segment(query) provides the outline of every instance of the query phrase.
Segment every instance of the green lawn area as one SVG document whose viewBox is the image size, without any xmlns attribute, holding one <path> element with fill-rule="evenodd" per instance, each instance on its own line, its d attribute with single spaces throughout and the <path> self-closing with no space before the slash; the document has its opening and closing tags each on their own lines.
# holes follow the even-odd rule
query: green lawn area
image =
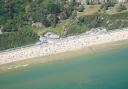
<svg viewBox="0 0 128 89">
<path fill-rule="evenodd" d="M 70 22 L 69 20 L 65 20 L 57 24 L 55 28 L 51 27 L 44 27 L 38 28 L 30 26 L 24 27 L 27 29 L 32 30 L 38 34 L 39 35 L 41 35 L 47 32 L 53 32 L 61 36 L 65 35 L 64 34 L 64 30 L 65 26 L 68 26 Z"/>
<path fill-rule="evenodd" d="M 123 4 L 126 6 L 127 10 L 124 10 L 120 12 L 117 12 L 116 10 L 118 6 L 117 3 L 114 7 L 110 7 L 109 10 L 105 11 L 109 14 L 113 14 L 126 12 L 128 11 L 128 3 L 125 3 L 127 4 Z"/>
<path fill-rule="evenodd" d="M 85 15 L 89 15 L 93 14 L 98 13 L 98 10 L 100 10 L 100 6 L 102 5 L 86 5 L 85 8 L 84 12 L 79 12 L 77 13 L 78 17 L 81 16 Z"/>
<path fill-rule="evenodd" d="M 73 22 L 69 19 L 65 20 L 64 20 L 57 24 L 57 26 L 55 28 L 51 27 L 46 28 L 46 27 L 39 28 L 28 26 L 27 29 L 30 29 L 37 33 L 39 35 L 41 35 L 47 32 L 53 32 L 61 36 L 65 35 L 64 34 L 64 30 L 66 30 L 63 28 L 70 26 L 70 24 Z M 102 5 L 86 5 L 85 8 L 84 12 L 78 12 L 77 15 L 79 17 L 85 15 L 91 15 L 97 13 L 99 13 L 100 7 Z M 125 5 L 127 8 L 127 10 L 121 11 L 122 12 L 117 12 L 116 9 L 118 5 L 113 6 L 115 7 L 110 7 L 108 11 L 107 9 L 106 12 L 109 14 L 113 14 L 122 13 L 128 11 L 128 4 L 127 2 Z"/>
<path fill-rule="evenodd" d="M 99 12 L 100 8 L 101 5 L 86 5 L 85 8 L 84 12 L 78 12 L 77 15 L 79 17 L 85 15 L 91 15 Z M 126 6 L 127 10 L 121 11 L 122 12 L 117 12 L 116 9 L 118 7 L 117 3 L 114 7 L 109 7 L 109 10 L 106 10 L 107 13 L 110 14 L 122 13 L 128 11 L 128 4 L 127 2 L 126 4 L 123 4 Z"/>
</svg>

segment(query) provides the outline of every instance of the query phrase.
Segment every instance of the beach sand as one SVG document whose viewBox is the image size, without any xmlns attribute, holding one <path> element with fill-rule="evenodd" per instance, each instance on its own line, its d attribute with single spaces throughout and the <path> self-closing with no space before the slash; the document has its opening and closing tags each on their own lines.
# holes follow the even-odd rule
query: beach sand
<svg viewBox="0 0 128 89">
<path fill-rule="evenodd" d="M 108 46 L 108 43 L 124 40 L 128 39 L 128 29 L 124 29 L 122 30 L 116 30 L 103 33 L 86 34 L 86 33 L 80 35 L 67 37 L 68 38 L 63 38 L 56 40 L 53 41 L 46 44 L 36 45 L 32 45 L 34 46 L 27 47 L 16 49 L 9 51 L 1 52 L 0 55 L 0 65 L 9 64 L 7 63 L 12 63 L 12 64 L 18 61 L 22 61 L 23 60 L 27 62 L 27 61 L 33 61 L 33 63 L 37 63 L 37 60 L 35 59 L 41 60 L 40 63 L 45 63 L 57 59 L 56 56 L 56 54 L 59 60 L 59 55 L 61 59 L 68 59 L 66 57 L 68 57 L 72 55 L 74 56 L 80 54 L 90 54 L 90 53 L 94 55 L 97 51 L 95 51 L 100 49 L 97 49 L 96 45 L 99 45 L 99 48 L 103 49 L 107 49 L 104 47 Z M 8 69 L 18 68 L 21 67 L 28 66 L 28 64 L 27 63 L 25 64 L 12 67 L 8 67 Z M 112 46 L 118 46 L 118 44 L 116 44 Z M 43 56 L 46 58 L 39 58 Z M 106 46 L 102 44 L 107 44 Z M 85 50 L 84 52 L 82 51 L 83 49 Z M 65 57 L 61 57 L 64 55 Z M 121 43 L 123 42 L 118 42 Z M 77 53 L 76 51 L 77 49 Z"/>
<path fill-rule="evenodd" d="M 42 64 L 46 63 L 44 64 L 50 63 L 64 61 L 70 59 L 70 60 L 74 58 L 82 56 L 82 55 L 93 56 L 98 53 L 100 53 L 108 51 L 119 48 L 126 47 L 128 44 L 128 40 L 121 40 L 123 41 L 119 41 L 108 43 L 97 45 L 95 45 L 81 49 L 73 51 L 66 52 L 55 54 L 48 56 L 44 56 L 28 59 L 14 62 L 1 65 L 0 66 L 0 72 L 4 72 L 14 70 L 18 70 L 26 67 L 30 67 L 37 64 Z"/>
</svg>

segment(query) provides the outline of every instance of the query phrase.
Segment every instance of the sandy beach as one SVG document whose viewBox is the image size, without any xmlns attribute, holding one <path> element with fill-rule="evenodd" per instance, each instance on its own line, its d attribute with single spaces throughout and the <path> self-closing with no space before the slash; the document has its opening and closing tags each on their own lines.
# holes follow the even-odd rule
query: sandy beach
<svg viewBox="0 0 128 89">
<path fill-rule="evenodd" d="M 112 42 L 117 41 L 125 40 L 128 39 L 128 29 L 126 28 L 124 29 L 111 31 L 107 32 L 97 33 L 87 34 L 89 33 L 84 33 L 80 35 L 72 36 L 64 38 L 56 39 L 44 44 L 36 45 L 36 44 L 31 46 L 25 47 L 20 48 L 8 51 L 0 52 L 0 65 L 9 63 L 18 61 L 28 59 L 34 58 L 42 56 L 47 56 L 56 54 L 66 52 L 72 51 L 85 48 L 95 45 L 99 45 Z M 49 61 L 45 59 L 44 59 L 44 61 Z"/>
</svg>

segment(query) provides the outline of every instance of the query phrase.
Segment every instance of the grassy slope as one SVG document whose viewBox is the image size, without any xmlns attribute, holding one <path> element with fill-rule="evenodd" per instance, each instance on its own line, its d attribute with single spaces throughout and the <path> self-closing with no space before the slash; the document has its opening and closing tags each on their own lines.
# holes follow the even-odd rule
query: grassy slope
<svg viewBox="0 0 128 89">
<path fill-rule="evenodd" d="M 78 12 L 78 16 L 87 15 L 91 15 L 99 12 L 97 11 L 100 10 L 100 6 L 102 5 L 86 5 L 85 8 L 84 12 Z M 110 7 L 108 11 L 107 9 L 106 12 L 109 14 L 113 14 L 122 13 L 128 11 L 128 4 L 127 2 L 125 5 L 127 8 L 127 10 L 121 11 L 122 12 L 117 12 L 116 9 L 118 5 L 116 3 L 115 7 Z"/>
<path fill-rule="evenodd" d="M 108 14 L 114 14 L 126 12 L 128 11 L 128 4 L 127 2 L 125 5 L 127 9 L 127 10 L 121 11 L 122 12 L 117 12 L 116 9 L 118 6 L 116 3 L 115 7 L 108 8 L 110 9 L 106 11 Z"/>
<path fill-rule="evenodd" d="M 65 20 L 57 24 L 57 26 L 55 28 L 51 27 L 45 28 L 47 27 L 38 28 L 30 26 L 25 27 L 30 30 L 32 30 L 38 34 L 39 35 L 41 35 L 47 32 L 53 32 L 59 35 L 63 36 L 64 34 L 64 30 L 65 26 L 67 26 L 68 25 L 70 21 L 69 20 Z"/>
<path fill-rule="evenodd" d="M 31 29 L 37 33 L 39 34 L 37 35 L 45 34 L 43 33 L 49 32 L 47 31 L 53 32 L 62 36 L 64 35 L 64 29 L 65 27 L 70 25 L 71 23 L 69 22 L 72 22 L 68 19 L 69 20 L 62 21 L 61 23 L 57 24 L 58 25 L 54 28 L 49 27 L 49 28 L 44 27 L 40 28 L 29 27 L 29 29 Z M 77 15 L 79 17 L 85 15 L 91 15 L 99 12 L 100 8 L 101 5 L 86 5 L 84 12 L 78 12 Z M 121 11 L 123 12 L 118 12 L 116 11 L 117 5 L 115 5 L 115 7 L 108 8 L 110 9 L 106 11 L 108 14 L 113 14 L 122 13 L 128 11 L 128 3 L 126 3 L 127 10 Z"/>
<path fill-rule="evenodd" d="M 77 13 L 78 17 L 80 16 L 87 15 L 91 15 L 97 13 L 100 8 L 100 5 L 86 5 L 85 8 L 84 12 L 79 12 Z"/>
</svg>

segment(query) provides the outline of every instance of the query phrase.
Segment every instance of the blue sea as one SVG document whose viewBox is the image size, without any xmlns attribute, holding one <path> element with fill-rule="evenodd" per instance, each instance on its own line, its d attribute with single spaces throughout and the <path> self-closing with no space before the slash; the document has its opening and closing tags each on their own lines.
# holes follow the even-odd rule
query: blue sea
<svg viewBox="0 0 128 89">
<path fill-rule="evenodd" d="M 15 69 L 13 70 L 0 73 L 0 89 L 128 89 L 128 47 L 126 44 L 125 47 L 120 46 L 120 47 L 110 50 L 93 54 L 94 55 L 82 55 L 78 57 L 76 57 L 72 59 L 55 62 L 44 64 L 38 64 L 32 65 L 28 67 L 19 69 Z"/>
</svg>

